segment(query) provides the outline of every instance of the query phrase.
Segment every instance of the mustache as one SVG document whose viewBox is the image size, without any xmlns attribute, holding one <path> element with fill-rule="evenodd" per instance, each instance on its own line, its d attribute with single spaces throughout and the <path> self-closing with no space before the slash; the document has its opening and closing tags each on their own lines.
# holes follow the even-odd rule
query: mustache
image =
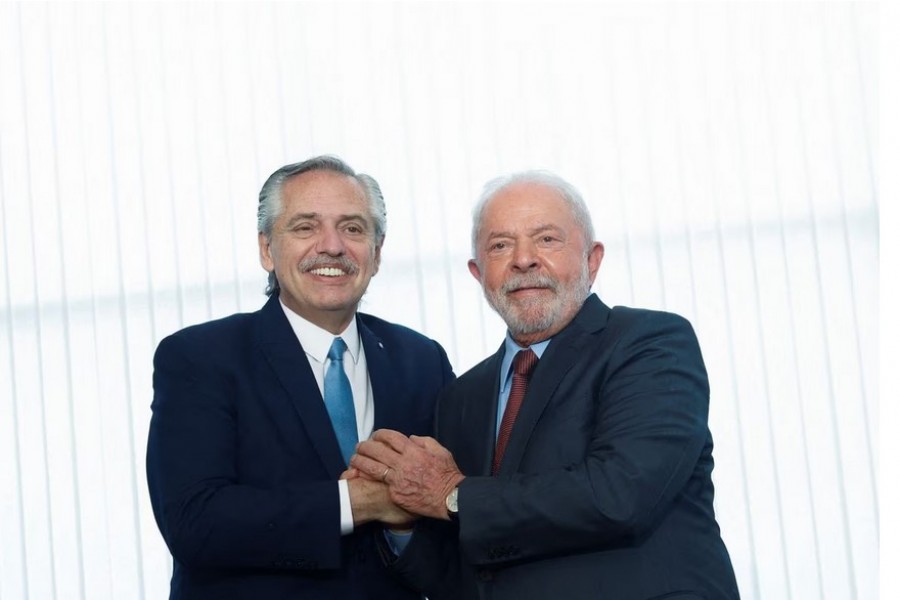
<svg viewBox="0 0 900 600">
<path fill-rule="evenodd" d="M 339 256 L 335 257 L 324 255 L 317 256 L 304 259 L 299 263 L 299 268 L 304 272 L 319 268 L 336 267 L 350 274 L 356 274 L 359 270 L 359 266 L 354 262 L 345 256 Z"/>
<path fill-rule="evenodd" d="M 548 288 L 555 292 L 559 292 L 559 285 L 557 281 L 547 275 L 536 273 L 512 275 L 508 280 L 504 282 L 499 290 L 501 294 L 506 294 L 524 288 Z"/>
</svg>

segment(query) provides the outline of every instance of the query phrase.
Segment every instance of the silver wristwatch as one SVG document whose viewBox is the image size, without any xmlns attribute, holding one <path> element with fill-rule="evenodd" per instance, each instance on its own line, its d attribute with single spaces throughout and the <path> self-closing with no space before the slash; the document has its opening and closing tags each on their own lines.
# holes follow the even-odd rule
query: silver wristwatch
<svg viewBox="0 0 900 600">
<path fill-rule="evenodd" d="M 455 487 L 448 495 L 445 500 L 445 504 L 449 514 L 451 518 L 455 518 L 458 513 L 458 487 Z"/>
</svg>

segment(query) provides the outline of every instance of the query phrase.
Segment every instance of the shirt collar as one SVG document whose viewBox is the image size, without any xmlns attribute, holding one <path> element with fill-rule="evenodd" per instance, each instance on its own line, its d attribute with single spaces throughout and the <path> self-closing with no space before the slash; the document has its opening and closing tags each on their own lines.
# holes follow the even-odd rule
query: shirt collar
<svg viewBox="0 0 900 600">
<path fill-rule="evenodd" d="M 511 383 L 511 368 L 514 357 L 519 351 L 527 349 L 518 345 L 507 332 L 504 343 L 505 351 L 500 370 L 500 389 L 502 393 L 508 388 Z M 552 339 L 550 338 L 537 343 L 528 347 L 537 355 L 539 360 Z"/>
<path fill-rule="evenodd" d="M 346 345 L 354 364 L 358 363 L 360 352 L 360 338 L 357 326 L 355 313 L 345 330 L 338 335 L 333 334 L 298 315 L 279 300 L 282 308 L 297 338 L 307 355 L 320 363 L 324 364 L 331 346 L 335 337 L 341 337 Z"/>
</svg>

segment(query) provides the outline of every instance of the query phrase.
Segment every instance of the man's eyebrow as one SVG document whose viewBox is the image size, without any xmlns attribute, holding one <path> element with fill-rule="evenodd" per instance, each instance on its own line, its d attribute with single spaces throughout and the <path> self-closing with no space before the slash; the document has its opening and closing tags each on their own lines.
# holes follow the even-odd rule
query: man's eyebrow
<svg viewBox="0 0 900 600">
<path fill-rule="evenodd" d="M 560 226 L 552 224 L 542 224 L 528 230 L 526 233 L 531 236 L 540 234 L 549 231 L 555 231 L 559 232 L 564 230 Z M 503 230 L 494 231 L 488 232 L 488 239 L 491 239 L 499 237 L 515 237 L 515 234 L 509 231 Z"/>
<path fill-rule="evenodd" d="M 289 218 L 285 225 L 288 229 L 299 221 L 306 220 L 317 220 L 319 217 L 319 213 L 299 213 L 294 215 Z"/>
<path fill-rule="evenodd" d="M 353 214 L 342 215 L 338 218 L 338 222 L 343 222 L 352 220 L 356 220 L 361 221 L 368 224 L 368 219 L 366 215 L 358 213 Z"/>
<path fill-rule="evenodd" d="M 535 235 L 549 231 L 562 232 L 563 228 L 557 225 L 551 224 L 542 224 L 530 230 L 530 235 Z"/>
<path fill-rule="evenodd" d="M 311 212 L 309 213 L 299 213 L 294 215 L 289 218 L 284 227 L 290 228 L 298 222 L 305 220 L 321 220 L 321 213 Z M 359 221 L 365 224 L 369 224 L 365 214 L 357 213 L 338 216 L 337 221 L 341 223 L 349 221 Z"/>
</svg>

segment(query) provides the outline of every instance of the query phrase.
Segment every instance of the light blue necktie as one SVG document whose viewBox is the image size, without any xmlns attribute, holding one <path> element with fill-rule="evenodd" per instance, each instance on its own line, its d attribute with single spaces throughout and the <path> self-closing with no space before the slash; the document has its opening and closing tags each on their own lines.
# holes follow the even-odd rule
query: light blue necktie
<svg viewBox="0 0 900 600">
<path fill-rule="evenodd" d="M 355 411 L 351 387 L 343 367 L 343 355 L 347 347 L 344 341 L 339 337 L 334 339 L 327 356 L 331 361 L 324 380 L 324 401 L 343 455 L 345 462 L 349 464 L 349 459 L 353 455 L 358 439 Z"/>
</svg>

